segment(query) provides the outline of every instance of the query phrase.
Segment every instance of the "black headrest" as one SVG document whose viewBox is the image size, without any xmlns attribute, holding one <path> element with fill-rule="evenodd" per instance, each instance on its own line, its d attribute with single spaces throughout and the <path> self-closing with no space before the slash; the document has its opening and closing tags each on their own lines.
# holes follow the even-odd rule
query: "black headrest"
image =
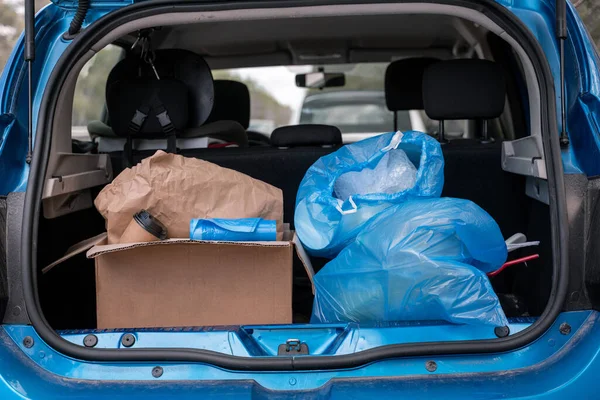
<svg viewBox="0 0 600 400">
<path fill-rule="evenodd" d="M 248 128 L 250 121 L 250 94 L 247 86 L 243 83 L 230 80 L 214 80 L 214 103 L 212 111 L 207 120 L 207 123 L 219 121 L 230 120 L 238 122 L 244 129 Z"/>
<path fill-rule="evenodd" d="M 214 92 L 212 75 L 209 67 L 202 57 L 190 51 L 178 49 L 155 50 L 154 65 L 161 79 L 172 78 L 183 82 L 187 87 L 189 95 L 189 127 L 199 127 L 206 121 L 212 109 L 214 100 Z M 156 79 L 154 72 L 149 64 L 142 62 L 138 54 L 131 54 L 116 65 L 110 73 L 107 80 L 107 88 L 117 80 L 130 80 L 140 77 L 152 78 Z M 112 121 L 115 110 L 108 107 L 109 115 Z"/>
<path fill-rule="evenodd" d="M 385 78 L 385 92 L 387 108 L 391 111 L 418 110 L 423 109 L 422 83 L 423 78 L 423 74 L 426 68 L 439 60 L 432 58 L 410 58 L 392 62 L 386 69 Z"/>
<path fill-rule="evenodd" d="M 499 65 L 491 61 L 474 59 L 462 59 L 439 62 L 429 66 L 424 73 L 423 82 L 423 93 L 424 109 L 429 118 L 440 120 L 467 119 L 491 119 L 499 117 L 503 113 L 506 93 L 506 85 L 503 70 Z"/>
<path fill-rule="evenodd" d="M 301 125 L 286 126 L 275 129 L 270 137 L 271 145 L 277 147 L 291 147 L 314 146 L 331 146 L 340 145 L 342 141 L 341 131 L 335 126 L 312 124 L 305 124 Z"/>
<path fill-rule="evenodd" d="M 107 88 L 106 99 L 107 107 L 111 114 L 111 122 L 114 133 L 118 136 L 136 136 L 149 138 L 156 137 L 165 137 L 168 130 L 183 131 L 188 125 L 188 90 L 185 84 L 180 81 L 169 78 L 158 80 L 154 78 L 133 78 L 113 81 Z M 163 117 L 163 124 L 158 120 Z"/>
</svg>

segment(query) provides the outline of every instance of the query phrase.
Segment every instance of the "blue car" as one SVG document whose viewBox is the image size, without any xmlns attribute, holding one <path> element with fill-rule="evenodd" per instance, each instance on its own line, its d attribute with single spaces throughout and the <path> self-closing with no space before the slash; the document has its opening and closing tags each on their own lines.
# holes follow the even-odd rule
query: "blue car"
<svg viewBox="0 0 600 400">
<path fill-rule="evenodd" d="M 280 1 L 170 0 L 54 0 L 34 16 L 33 0 L 25 3 L 25 29 L 0 76 L 0 399 L 87 398 L 478 398 L 598 398 L 600 359 L 600 57 L 577 12 L 568 0 L 340 0 L 284 0 Z M 297 190 L 309 166 L 349 141 L 336 127 L 305 124 L 294 114 L 307 94 L 347 91 L 349 96 L 361 89 L 385 93 L 387 130 L 399 130 L 397 115 L 427 117 L 426 133 L 440 141 L 445 163 L 443 196 L 471 200 L 495 219 L 511 250 L 506 268 L 488 275 L 509 325 L 463 324 L 439 320 L 349 320 L 310 323 L 314 297 L 310 281 L 298 260 L 293 271 L 292 323 L 184 326 L 107 326 L 98 323 L 100 293 L 94 264 L 76 244 L 104 233 L 105 223 L 92 200 L 123 171 L 161 149 L 233 169 L 282 189 L 284 222 L 293 224 Z M 150 98 L 151 107 L 167 109 L 172 120 L 160 120 L 155 133 L 144 135 L 135 101 L 147 94 L 147 85 L 160 86 L 163 105 Z M 301 65 L 330 78 L 311 86 L 307 74 L 293 75 Z M 249 130 L 250 119 L 273 121 L 274 133 Z M 372 112 L 356 109 L 352 123 L 372 123 Z M 124 302 L 112 314 L 148 305 Z M 310 257 L 315 272 L 329 260 Z M 192 307 L 205 310 L 215 306 L 209 302 Z M 215 302 L 228 302 L 216 291 Z M 183 295 L 173 290 L 166 299 Z M 519 248 L 524 241 L 539 243 Z"/>
</svg>

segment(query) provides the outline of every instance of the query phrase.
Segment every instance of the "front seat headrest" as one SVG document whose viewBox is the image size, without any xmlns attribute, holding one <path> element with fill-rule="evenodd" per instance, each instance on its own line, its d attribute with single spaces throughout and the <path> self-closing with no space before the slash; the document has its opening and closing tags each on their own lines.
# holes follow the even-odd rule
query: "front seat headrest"
<svg viewBox="0 0 600 400">
<path fill-rule="evenodd" d="M 154 65 L 161 80 L 169 78 L 177 80 L 183 83 L 187 86 L 189 100 L 188 101 L 189 118 L 188 123 L 190 127 L 197 127 L 202 125 L 207 119 L 213 107 L 214 95 L 213 78 L 209 67 L 202 57 L 188 50 L 176 49 L 155 50 Z M 119 62 L 112 70 L 108 76 L 106 86 L 108 91 L 109 86 L 116 81 L 129 80 L 142 77 L 157 80 L 154 72 L 150 65 L 140 59 L 139 55 L 132 54 Z M 112 121 L 111 109 L 109 107 L 109 115 Z"/>
<path fill-rule="evenodd" d="M 423 74 L 426 68 L 432 64 L 440 60 L 433 58 L 409 58 L 392 62 L 386 69 L 385 78 L 385 95 L 387 108 L 391 111 L 420 110 L 423 109 L 423 101 L 422 88 Z"/>
<path fill-rule="evenodd" d="M 209 123 L 220 121 L 229 120 L 238 122 L 245 130 L 248 129 L 250 122 L 250 94 L 247 86 L 241 82 L 230 80 L 214 80 L 214 103 L 212 111 L 206 122 Z"/>
<path fill-rule="evenodd" d="M 336 146 L 342 144 L 342 135 L 340 129 L 334 126 L 313 124 L 304 124 L 302 125 L 297 125 L 280 127 L 274 130 L 270 139 L 272 146 L 279 147 L 296 147 L 319 146 Z"/>
<path fill-rule="evenodd" d="M 438 120 L 479 119 L 486 120 L 499 117 L 503 112 L 506 94 L 506 85 L 503 70 L 498 64 L 487 60 L 471 59 L 460 59 L 439 62 L 430 66 L 425 70 L 423 78 L 423 98 L 425 111 L 429 118 Z"/>
</svg>

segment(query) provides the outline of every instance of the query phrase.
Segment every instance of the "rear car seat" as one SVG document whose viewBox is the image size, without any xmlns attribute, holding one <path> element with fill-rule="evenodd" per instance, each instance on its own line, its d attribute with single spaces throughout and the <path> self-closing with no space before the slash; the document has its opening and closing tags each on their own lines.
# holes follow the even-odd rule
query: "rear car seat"
<svg viewBox="0 0 600 400">
<path fill-rule="evenodd" d="M 445 183 L 442 196 L 464 198 L 473 201 L 489 213 L 497 222 L 504 236 L 508 237 L 517 232 L 525 232 L 527 228 L 527 215 L 530 201 L 525 194 L 525 177 L 505 172 L 501 167 L 501 143 L 483 143 L 475 139 L 455 139 L 442 146 L 445 159 Z M 499 117 L 503 111 L 505 96 L 504 78 L 501 71 L 490 61 L 470 59 L 438 62 L 427 67 L 423 76 L 423 99 L 425 111 L 430 118 L 441 120 L 458 119 L 490 119 Z"/>
<path fill-rule="evenodd" d="M 114 134 L 125 139 L 126 143 L 123 151 L 125 164 L 132 164 L 133 139 L 152 139 L 167 138 L 167 151 L 176 152 L 176 134 L 181 131 L 187 126 L 189 119 L 189 103 L 190 97 L 186 85 L 178 79 L 169 78 L 157 79 L 140 76 L 133 79 L 116 79 L 107 84 L 106 97 L 107 107 L 110 113 Z"/>
<path fill-rule="evenodd" d="M 178 49 L 156 50 L 154 64 L 159 76 L 163 79 L 170 78 L 183 82 L 187 86 L 189 101 L 189 118 L 187 126 L 177 133 L 177 148 L 183 149 L 207 147 L 207 137 L 213 137 L 223 140 L 237 143 L 241 146 L 247 145 L 247 139 L 244 128 L 238 123 L 234 121 L 221 121 L 210 124 L 205 124 L 213 108 L 214 92 L 212 75 L 208 66 L 202 57 L 190 51 Z M 137 79 L 140 75 L 148 79 L 157 79 L 150 65 L 144 63 L 140 64 L 139 55 L 131 55 L 118 63 L 109 74 L 107 81 L 107 90 L 115 82 Z M 91 137 L 97 137 L 98 145 L 98 151 L 107 153 L 123 149 L 124 139 L 112 129 L 100 126 L 96 121 L 88 127 Z M 165 149 L 164 140 L 151 141 L 145 140 L 139 140 L 132 143 L 135 149 Z M 110 119 L 114 119 L 112 114 L 119 111 L 121 104 L 116 104 L 108 108 Z"/>
<path fill-rule="evenodd" d="M 225 141 L 235 139 L 233 142 L 244 147 L 248 145 L 248 140 L 246 131 L 249 125 L 250 119 L 250 94 L 246 85 L 240 82 L 229 80 L 214 80 L 214 101 L 212 110 L 204 125 L 188 130 L 192 136 L 196 135 L 213 137 Z M 231 135 L 234 132 L 235 137 Z"/>
</svg>

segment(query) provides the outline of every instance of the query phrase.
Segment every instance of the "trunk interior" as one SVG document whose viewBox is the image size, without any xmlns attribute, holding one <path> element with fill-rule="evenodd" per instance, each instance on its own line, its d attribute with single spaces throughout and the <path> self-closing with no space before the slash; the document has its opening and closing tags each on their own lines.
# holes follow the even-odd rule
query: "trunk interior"
<svg viewBox="0 0 600 400">
<path fill-rule="evenodd" d="M 510 260 L 538 252 L 540 258 L 507 269 L 490 280 L 505 313 L 511 323 L 522 317 L 539 317 L 546 307 L 552 287 L 552 260 L 549 206 L 527 195 L 528 177 L 505 171 L 502 166 L 502 143 L 528 137 L 532 131 L 528 96 L 524 87 L 526 78 L 510 45 L 475 23 L 452 16 L 415 14 L 365 17 L 345 16 L 315 19 L 309 31 L 285 19 L 269 21 L 249 21 L 237 32 L 214 36 L 210 44 L 195 40 L 205 27 L 195 24 L 164 26 L 152 35 L 155 49 L 182 48 L 201 54 L 214 71 L 244 67 L 305 64 L 310 54 L 345 54 L 340 60 L 327 59 L 323 62 L 309 61 L 311 65 L 387 63 L 396 59 L 439 54 L 440 59 L 465 58 L 486 58 L 500 63 L 507 77 L 506 113 L 491 123 L 489 130 L 496 142 L 484 143 L 480 140 L 483 128 L 480 120 L 465 124 L 465 131 L 442 146 L 445 164 L 443 196 L 470 200 L 486 211 L 498 224 L 505 239 L 522 232 L 529 241 L 540 241 L 539 246 L 510 252 Z M 38 291 L 43 314 L 51 326 L 57 331 L 96 329 L 96 287 L 94 261 L 81 253 L 67 260 L 47 274 L 41 272 L 42 268 L 63 256 L 69 247 L 78 242 L 104 232 L 106 228 L 104 219 L 93 206 L 52 217 L 40 216 L 38 235 Z M 296 197 L 300 183 L 309 167 L 321 157 L 336 151 L 338 147 L 304 146 L 284 148 L 273 146 L 254 146 L 249 147 L 180 149 L 178 154 L 208 161 L 243 173 L 281 189 L 283 193 L 284 221 L 293 227 Z M 294 254 L 293 305 L 293 323 L 309 323 L 313 304 L 311 285 L 298 258 Z M 101 153 L 94 138 L 89 148 L 80 140 L 73 140 L 70 152 L 93 154 Z M 115 178 L 123 169 L 123 151 L 110 151 L 109 156 Z M 113 40 L 113 44 L 128 48 L 138 35 L 137 31 Z M 154 154 L 155 150 L 133 150 L 133 164 Z M 311 256 L 312 266 L 317 272 L 330 260 Z M 95 198 L 104 185 L 75 191 Z M 222 21 L 205 28 L 224 33 L 229 25 Z M 57 176 L 50 166 L 47 176 Z M 71 116 L 65 114 L 64 119 L 71 120 Z"/>
<path fill-rule="evenodd" d="M 548 206 L 525 195 L 525 178 L 502 170 L 500 163 L 500 144 L 482 145 L 477 141 L 452 142 L 444 148 L 445 166 L 445 182 L 443 196 L 462 198 L 473 201 L 489 213 L 497 222 L 504 236 L 508 237 L 518 232 L 524 233 L 529 240 L 539 240 L 539 259 L 528 262 L 526 266 L 511 268 L 491 279 L 507 317 L 540 316 L 547 302 L 552 282 L 549 211 Z M 96 327 L 96 303 L 94 261 L 81 254 L 65 262 L 61 267 L 39 277 L 40 300 L 46 317 L 55 329 L 91 329 Z M 312 149 L 288 151 L 269 149 L 262 154 L 253 149 L 209 149 L 197 152 L 196 156 L 225 167 L 234 169 L 281 188 L 284 194 L 285 222 L 293 223 L 293 213 L 297 189 L 306 170 L 323 153 Z M 53 219 L 40 218 L 40 245 L 38 258 L 40 265 L 46 265 L 63 256 L 67 249 L 75 243 L 105 231 L 105 219 L 94 209 L 87 209 Z M 295 277 L 293 297 L 294 319 L 298 322 L 307 322 L 312 308 L 312 296 L 310 282 L 297 258 L 294 264 Z M 321 258 L 311 258 L 316 272 L 329 260 Z M 140 159 L 153 153 L 139 153 Z"/>
</svg>

